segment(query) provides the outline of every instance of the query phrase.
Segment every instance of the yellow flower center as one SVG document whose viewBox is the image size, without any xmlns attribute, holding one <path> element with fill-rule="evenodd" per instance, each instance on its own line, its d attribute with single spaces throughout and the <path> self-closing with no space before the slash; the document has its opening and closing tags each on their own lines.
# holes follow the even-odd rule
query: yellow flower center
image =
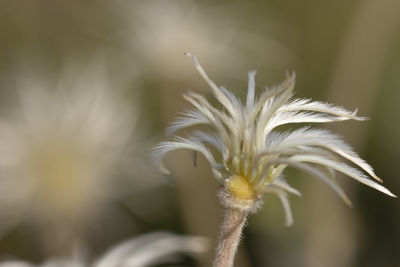
<svg viewBox="0 0 400 267">
<path fill-rule="evenodd" d="M 234 176 L 228 180 L 226 184 L 228 191 L 232 194 L 234 198 L 242 200 L 252 200 L 256 198 L 256 192 L 253 188 L 252 186 L 247 179 L 241 176 Z"/>
</svg>

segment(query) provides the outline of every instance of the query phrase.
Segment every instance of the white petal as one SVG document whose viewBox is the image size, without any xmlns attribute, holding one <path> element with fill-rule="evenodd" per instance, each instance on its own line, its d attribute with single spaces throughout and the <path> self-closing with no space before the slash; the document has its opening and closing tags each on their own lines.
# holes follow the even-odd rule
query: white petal
<svg viewBox="0 0 400 267">
<path fill-rule="evenodd" d="M 208 76 L 198 61 L 196 56 L 190 53 L 186 52 L 185 55 L 190 56 L 193 61 L 195 65 L 196 68 L 204 80 L 207 82 L 216 98 L 228 111 L 232 116 L 236 116 L 237 112 L 229 99 Z"/>
<path fill-rule="evenodd" d="M 285 191 L 275 187 L 268 190 L 266 191 L 274 194 L 277 195 L 281 202 L 285 212 L 285 225 L 287 226 L 291 226 L 293 223 L 293 217 L 292 213 L 288 199 L 288 197 Z"/>
<path fill-rule="evenodd" d="M 257 165 L 262 158 L 269 155 L 276 156 L 280 156 L 301 155 L 312 155 L 331 156 L 332 154 L 325 150 L 317 148 L 307 147 L 299 147 L 297 148 L 281 148 L 269 149 L 263 150 L 255 154 L 253 158 L 252 164 Z"/>
<path fill-rule="evenodd" d="M 196 107 L 205 109 L 204 113 L 205 112 L 210 112 L 213 116 L 214 120 L 213 124 L 216 129 L 216 131 L 220 134 L 226 148 L 226 151 L 230 152 L 231 156 L 233 159 L 233 163 L 236 168 L 238 168 L 240 163 L 238 159 L 240 159 L 241 155 L 242 136 L 241 135 L 242 133 L 240 121 L 236 119 L 228 117 L 225 113 L 221 112 L 210 105 L 202 96 L 197 94 L 192 93 L 187 98 L 193 105 L 197 105 Z M 227 129 L 231 132 L 228 134 Z"/>
<path fill-rule="evenodd" d="M 270 103 L 267 101 L 264 105 L 259 117 L 256 130 L 256 142 L 259 147 L 264 144 L 265 137 L 264 133 L 267 126 L 270 120 L 281 105 L 287 101 L 291 97 L 295 82 L 295 77 L 294 72 L 291 77 L 289 77 L 282 83 L 280 87 L 284 89 L 280 94 L 273 98 L 273 101 Z"/>
<path fill-rule="evenodd" d="M 179 117 L 173 122 L 171 124 L 166 130 L 166 134 L 168 137 L 172 137 L 178 130 L 188 127 L 200 124 L 211 124 L 209 120 L 200 112 L 197 110 L 189 110 L 181 114 L 184 116 Z"/>
<path fill-rule="evenodd" d="M 220 89 L 222 93 L 226 95 L 226 96 L 230 101 L 235 111 L 235 113 L 233 114 L 231 114 L 234 120 L 241 124 L 242 125 L 244 121 L 244 109 L 243 104 L 242 104 L 240 99 L 238 98 L 231 92 L 224 87 L 221 86 Z"/>
<path fill-rule="evenodd" d="M 232 131 L 237 131 L 238 129 L 238 124 L 234 119 L 230 117 L 222 111 L 219 110 L 214 107 L 201 95 L 191 92 L 190 92 L 186 95 L 184 95 L 185 100 L 186 99 L 197 108 L 207 117 L 210 116 L 207 114 L 212 114 L 213 118 L 214 118 L 218 121 L 210 120 L 213 122 L 218 124 L 219 125 L 225 125 Z M 202 112 L 204 108 L 205 112 Z"/>
<path fill-rule="evenodd" d="M 279 179 L 274 180 L 272 184 L 276 186 L 281 188 L 282 189 L 298 196 L 301 196 L 301 193 L 296 189 L 292 187 L 282 178 L 277 178 Z"/>
<path fill-rule="evenodd" d="M 256 72 L 254 71 L 250 71 L 248 74 L 248 89 L 246 105 L 246 109 L 248 112 L 252 109 L 254 105 L 255 87 L 255 78 Z"/>
<path fill-rule="evenodd" d="M 232 156 L 234 160 L 233 163 L 237 169 L 239 163 L 237 159 L 241 158 L 241 148 L 242 142 L 240 141 L 244 138 L 240 135 L 243 133 L 241 125 L 239 118 L 232 118 L 228 117 L 225 113 L 221 112 L 210 105 L 206 99 L 199 94 L 190 93 L 190 96 L 184 97 L 199 109 L 204 109 L 204 116 L 210 116 L 210 120 L 214 120 L 212 123 L 218 132 L 221 136 L 227 151 L 231 152 Z M 207 115 L 208 112 L 213 116 Z M 228 134 L 227 129 L 231 132 Z"/>
<path fill-rule="evenodd" d="M 134 238 L 123 243 L 114 248 L 113 248 L 94 264 L 94 267 L 108 267 L 112 266 L 131 267 L 140 267 L 153 266 L 161 262 L 166 257 L 180 253 L 203 253 L 207 247 L 207 243 L 204 238 L 196 237 L 185 237 L 163 232 L 158 232 Z"/>
<path fill-rule="evenodd" d="M 277 95 L 278 95 L 288 88 L 281 87 L 277 87 L 279 88 L 268 89 L 268 87 L 255 102 L 255 103 L 252 110 L 248 110 L 247 113 L 247 124 L 250 125 L 254 124 L 255 120 L 257 117 L 261 109 L 265 106 L 267 102 L 272 102 L 271 100 Z"/>
<path fill-rule="evenodd" d="M 153 157 L 156 163 L 160 167 L 162 171 L 168 174 L 170 172 L 162 165 L 162 158 L 168 153 L 174 150 L 183 149 L 187 149 L 195 151 L 202 153 L 209 162 L 212 168 L 216 168 L 218 165 L 209 150 L 201 143 L 197 140 L 193 139 L 191 140 L 180 137 L 176 137 L 176 141 L 161 142 L 158 146 L 153 149 Z"/>
<path fill-rule="evenodd" d="M 291 147 L 295 147 L 303 145 L 310 146 L 317 146 L 322 147 L 328 149 L 333 152 L 352 162 L 358 166 L 370 175 L 375 179 L 381 182 L 383 181 L 374 173 L 373 169 L 367 162 L 360 158 L 358 154 L 349 146 L 341 140 L 339 136 L 333 134 L 326 130 L 313 130 L 306 127 L 297 130 L 291 133 L 286 135 L 280 142 L 277 146 L 283 148 Z"/>
<path fill-rule="evenodd" d="M 228 126 L 231 131 L 235 131 L 236 125 L 228 118 L 221 112 L 217 110 L 210 105 L 206 99 L 200 95 L 192 93 L 187 94 L 189 95 L 184 95 L 184 98 L 190 102 L 196 108 L 209 120 L 211 125 L 216 129 L 222 137 L 226 146 L 229 148 L 232 146 L 232 142 L 223 123 Z"/>
<path fill-rule="evenodd" d="M 293 167 L 303 170 L 316 177 L 320 179 L 333 189 L 342 199 L 345 203 L 351 206 L 351 202 L 348 198 L 344 192 L 335 182 L 322 172 L 319 170 L 307 164 L 305 164 L 293 159 L 289 159 L 277 158 L 279 159 L 274 159 L 269 161 L 270 164 L 286 164 Z"/>
<path fill-rule="evenodd" d="M 329 167 L 345 174 L 364 184 L 373 188 L 392 197 L 397 197 L 386 188 L 377 183 L 370 179 L 369 179 L 362 173 L 356 169 L 344 163 L 336 162 L 332 160 L 317 156 L 306 155 L 296 156 L 292 157 L 292 159 L 299 161 L 314 163 L 323 165 Z"/>
<path fill-rule="evenodd" d="M 203 98 L 203 97 L 197 94 L 189 92 L 183 96 L 188 101 L 202 114 L 214 125 L 218 125 L 220 123 L 219 122 L 216 117 L 214 112 L 211 111 L 209 107 L 204 105 L 204 103 L 199 103 L 197 99 L 194 98 Z M 203 101 L 208 103 L 207 100 L 203 99 L 205 100 Z"/>
<path fill-rule="evenodd" d="M 211 145 L 217 149 L 222 155 L 224 151 L 224 145 L 219 136 L 218 137 L 215 133 L 200 131 L 195 131 L 193 134 L 193 136 L 202 142 L 207 143 Z"/>
<path fill-rule="evenodd" d="M 290 206 L 287 195 L 284 193 L 279 193 L 278 196 L 284 208 L 285 213 L 286 217 L 286 220 L 285 225 L 287 226 L 291 226 L 293 223 L 293 217 Z"/>
<path fill-rule="evenodd" d="M 321 114 L 309 112 L 285 112 L 283 113 L 278 113 L 272 117 L 264 129 L 263 136 L 264 140 L 268 133 L 272 130 L 277 127 L 285 124 L 300 123 L 322 123 L 340 121 L 349 120 L 349 118 L 344 116 L 340 117 Z"/>
<path fill-rule="evenodd" d="M 313 101 L 310 99 L 295 99 L 290 102 L 285 104 L 279 108 L 277 112 L 300 111 L 310 111 L 330 114 L 331 115 L 342 117 L 342 116 L 347 117 L 350 119 L 359 120 L 365 120 L 368 118 L 356 116 L 357 110 L 353 112 L 349 111 L 342 107 L 334 106 L 330 104 L 317 101 Z"/>
<path fill-rule="evenodd" d="M 269 101 L 273 102 L 273 98 L 274 99 L 279 95 L 289 90 L 289 94 L 290 96 L 290 92 L 294 89 L 294 83 L 295 75 L 294 73 L 289 77 L 284 81 L 284 82 L 277 86 L 272 88 L 272 89 L 267 88 L 255 102 L 254 106 L 252 110 L 248 110 L 248 116 L 247 121 L 248 119 L 248 124 L 253 124 L 256 118 L 260 111 L 261 110 L 267 106 L 269 106 Z"/>
</svg>

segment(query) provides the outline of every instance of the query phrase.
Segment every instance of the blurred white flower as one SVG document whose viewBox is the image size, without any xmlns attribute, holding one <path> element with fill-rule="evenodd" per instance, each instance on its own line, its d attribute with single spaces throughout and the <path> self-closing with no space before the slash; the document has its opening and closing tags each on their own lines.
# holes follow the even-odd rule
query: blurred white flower
<svg viewBox="0 0 400 267">
<path fill-rule="evenodd" d="M 117 245 L 112 248 L 97 260 L 92 263 L 88 263 L 81 257 L 77 257 L 69 259 L 56 258 L 48 260 L 41 264 L 37 265 L 23 261 L 6 261 L 0 262 L 0 267 L 83 267 L 87 266 L 98 267 L 142 267 L 153 266 L 157 264 L 174 262 L 183 254 L 197 256 L 207 250 L 208 244 L 207 240 L 201 237 L 185 236 L 181 236 L 166 232 L 155 232 L 134 238 Z"/>
<path fill-rule="evenodd" d="M 67 68 L 56 82 L 32 75 L 25 75 L 25 72 L 18 73 L 17 81 L 18 99 L 21 107 L 13 107 L 3 111 L 9 115 L 0 118 L 0 229 L 14 225 L 18 222 L 28 219 L 40 224 L 47 223 L 53 227 L 73 228 L 75 224 L 82 224 L 85 220 L 98 211 L 103 200 L 118 198 L 122 191 L 132 190 L 138 176 L 144 180 L 151 171 L 142 172 L 146 165 L 142 151 L 137 148 L 133 133 L 136 121 L 136 114 L 128 100 L 122 98 L 121 92 L 111 87 L 102 63 L 94 62 L 89 70 Z M 142 188 L 149 183 L 137 184 L 137 188 Z M 46 231 L 52 229 L 42 226 Z M 61 233 L 65 236 L 71 233 Z M 143 158 L 139 162 L 136 158 Z"/>
<path fill-rule="evenodd" d="M 190 92 L 183 97 L 194 106 L 188 110 L 169 127 L 168 134 L 172 136 L 177 131 L 195 125 L 210 125 L 210 131 L 200 130 L 195 131 L 187 137 L 174 136 L 173 141 L 161 142 L 154 152 L 157 161 L 161 161 L 166 153 L 179 149 L 187 149 L 202 153 L 209 162 L 216 179 L 221 185 L 220 198 L 226 208 L 238 209 L 244 212 L 255 211 L 262 203 L 262 196 L 267 193 L 277 194 L 286 212 L 286 225 L 292 224 L 292 217 L 286 193 L 301 194 L 291 186 L 281 177 L 284 169 L 289 166 L 301 169 L 327 183 L 347 204 L 351 203 L 334 179 L 334 171 L 338 171 L 356 180 L 390 196 L 395 197 L 389 190 L 368 178 L 366 174 L 381 182 L 370 165 L 363 160 L 339 137 L 327 131 L 305 127 L 293 131 L 279 132 L 275 129 L 282 125 L 297 123 L 320 123 L 349 120 L 364 120 L 365 118 L 357 116 L 356 112 L 351 112 L 341 107 L 308 99 L 292 99 L 295 75 L 290 76 L 278 87 L 265 91 L 259 98 L 255 100 L 255 72 L 249 72 L 249 83 L 246 103 L 242 104 L 240 100 L 225 88 L 217 86 L 211 81 L 194 56 L 188 53 L 192 58 L 198 71 L 211 88 L 215 98 L 222 104 L 224 111 L 214 107 L 201 95 Z M 339 160 L 341 158 L 353 163 L 357 169 Z"/>
</svg>

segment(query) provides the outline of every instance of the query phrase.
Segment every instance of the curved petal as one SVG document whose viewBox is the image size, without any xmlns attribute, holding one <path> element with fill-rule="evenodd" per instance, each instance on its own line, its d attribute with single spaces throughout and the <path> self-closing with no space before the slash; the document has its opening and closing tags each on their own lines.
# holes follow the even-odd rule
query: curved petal
<svg viewBox="0 0 400 267">
<path fill-rule="evenodd" d="M 301 193 L 296 189 L 292 187 L 282 178 L 278 178 L 272 182 L 272 185 L 276 186 L 290 193 L 294 194 L 298 196 L 301 196 Z"/>
<path fill-rule="evenodd" d="M 192 110 L 188 110 L 185 112 L 181 114 L 183 115 L 175 119 L 175 121 L 170 124 L 166 131 L 166 133 L 167 137 L 171 137 L 178 131 L 184 128 L 196 125 L 203 124 L 208 124 L 212 125 L 211 122 L 199 111 L 194 109 Z"/>
<path fill-rule="evenodd" d="M 294 159 L 285 159 L 279 158 L 277 159 L 270 160 L 265 164 L 285 164 L 302 170 L 305 171 L 313 176 L 318 178 L 320 179 L 333 189 L 341 198 L 347 205 L 351 206 L 351 202 L 348 198 L 344 192 L 335 182 L 322 172 L 319 170 L 307 164 L 302 163 Z"/>
<path fill-rule="evenodd" d="M 358 154 L 349 146 L 338 137 L 337 135 L 333 134 L 326 130 L 322 130 L 318 129 L 315 130 L 308 127 L 304 127 L 286 135 L 276 146 L 280 148 L 285 148 L 303 146 L 303 145 L 310 146 L 317 146 L 322 147 L 331 151 L 352 162 L 358 166 L 375 179 L 382 183 L 382 180 L 375 174 L 373 169 L 367 162 L 360 158 Z"/>
<path fill-rule="evenodd" d="M 228 111 L 232 116 L 233 117 L 238 117 L 238 111 L 236 111 L 231 101 L 224 93 L 208 76 L 200 64 L 196 56 L 190 53 L 186 52 L 185 55 L 190 56 L 193 61 L 195 65 L 196 68 L 204 80 L 205 80 L 212 90 L 213 93 L 216 98 Z"/>
<path fill-rule="evenodd" d="M 357 117 L 357 110 L 353 111 L 349 111 L 342 107 L 332 105 L 328 103 L 324 103 L 319 101 L 313 101 L 310 99 L 295 99 L 290 102 L 283 105 L 279 108 L 277 112 L 304 111 L 310 111 L 315 112 L 324 113 L 340 117 L 348 117 L 349 119 L 358 120 L 362 121 L 368 119 L 365 117 Z"/>
<path fill-rule="evenodd" d="M 379 191 L 392 197 L 398 197 L 395 195 L 386 188 L 377 183 L 370 179 L 369 179 L 362 173 L 356 169 L 344 163 L 338 162 L 325 158 L 317 156 L 305 155 L 297 156 L 292 157 L 293 160 L 312 163 L 318 164 L 329 167 L 345 174 L 350 177 L 351 177 L 360 182 Z"/>
<path fill-rule="evenodd" d="M 250 71 L 248 74 L 248 91 L 246 101 L 246 111 L 248 112 L 252 109 L 254 105 L 255 87 L 255 79 L 256 71 Z"/>
<path fill-rule="evenodd" d="M 201 253 L 207 250 L 207 241 L 205 238 L 195 237 L 180 236 L 165 232 L 156 232 L 131 239 L 122 243 L 113 248 L 109 251 L 92 266 L 97 267 L 123 266 L 138 267 L 153 266 L 159 262 L 169 256 L 181 253 Z"/>
<path fill-rule="evenodd" d="M 261 113 L 259 117 L 256 129 L 256 142 L 259 146 L 263 144 L 265 139 L 264 134 L 266 127 L 270 124 L 270 120 L 281 105 L 287 101 L 291 96 L 294 88 L 295 80 L 295 75 L 294 73 L 284 81 L 280 87 L 285 89 L 281 93 L 272 99 L 272 102 L 266 102 L 262 109 Z"/>
<path fill-rule="evenodd" d="M 222 175 L 218 172 L 219 166 L 215 160 L 212 154 L 201 142 L 196 139 L 188 139 L 180 137 L 176 137 L 176 141 L 171 141 L 161 142 L 158 146 L 154 148 L 152 154 L 155 162 L 159 167 L 164 174 L 169 174 L 168 170 L 163 164 L 162 160 L 165 155 L 166 154 L 172 151 L 180 149 L 187 149 L 198 152 L 204 155 L 210 164 L 213 171 L 217 179 L 222 183 Z"/>
<path fill-rule="evenodd" d="M 289 112 L 278 113 L 270 119 L 263 131 L 262 139 L 264 140 L 270 131 L 279 126 L 287 124 L 300 123 L 323 123 L 340 121 L 349 120 L 349 118 L 344 116 L 335 116 L 316 113 L 310 112 L 302 112 L 295 111 Z"/>
<path fill-rule="evenodd" d="M 274 194 L 278 197 L 281 202 L 285 212 L 285 225 L 287 226 L 291 226 L 293 223 L 293 217 L 292 213 L 288 199 L 288 197 L 285 191 L 279 188 L 272 186 L 273 187 L 266 191 L 267 192 Z"/>
</svg>

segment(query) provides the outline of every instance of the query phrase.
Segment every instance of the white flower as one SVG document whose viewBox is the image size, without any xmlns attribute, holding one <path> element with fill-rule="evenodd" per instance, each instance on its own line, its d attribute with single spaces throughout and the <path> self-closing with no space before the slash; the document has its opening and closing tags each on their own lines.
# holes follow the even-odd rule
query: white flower
<svg viewBox="0 0 400 267">
<path fill-rule="evenodd" d="M 290 131 L 280 132 L 276 129 L 282 125 L 298 123 L 320 123 L 349 120 L 365 120 L 366 118 L 357 116 L 356 111 L 351 112 L 341 107 L 308 99 L 296 99 L 292 97 L 295 80 L 294 74 L 290 75 L 281 85 L 265 91 L 256 100 L 255 95 L 255 72 L 249 72 L 249 81 L 246 103 L 242 104 L 238 98 L 225 88 L 217 86 L 206 74 L 194 55 L 187 53 L 193 60 L 198 71 L 211 88 L 213 95 L 222 104 L 223 110 L 216 109 L 201 95 L 190 92 L 183 97 L 194 106 L 185 112 L 168 129 L 168 134 L 173 135 L 179 130 L 196 125 L 208 125 L 210 129 L 193 131 L 188 137 L 174 136 L 172 140 L 160 143 L 154 150 L 155 159 L 160 162 L 166 153 L 179 149 L 188 149 L 203 154 L 210 164 L 217 181 L 223 186 L 220 195 L 222 203 L 229 208 L 237 208 L 244 211 L 255 211 L 262 203 L 262 196 L 267 193 L 277 194 L 286 212 L 286 225 L 292 224 L 292 216 L 286 193 L 301 195 L 298 191 L 290 186 L 282 177 L 282 173 L 287 166 L 300 169 L 320 179 L 330 186 L 346 203 L 351 204 L 344 192 L 335 182 L 334 171 L 340 172 L 356 180 L 390 196 L 395 197 L 389 190 L 370 179 L 367 175 L 381 182 L 369 164 L 363 160 L 339 137 L 326 130 L 305 127 Z M 346 160 L 354 165 L 353 167 L 340 160 Z"/>
<path fill-rule="evenodd" d="M 57 222 L 68 228 L 75 223 L 79 224 L 92 215 L 100 200 L 111 197 L 115 190 L 114 182 L 124 170 L 122 164 L 130 155 L 133 128 L 135 120 L 129 106 L 121 101 L 107 86 L 103 72 L 86 72 L 79 76 L 75 69 L 70 77 L 61 74 L 57 89 L 51 90 L 42 85 L 47 81 L 40 78 L 30 78 L 22 73 L 18 76 L 18 94 L 21 106 L 9 110 L 9 116 L 3 116 L 0 120 L 0 217 L 2 221 L 0 226 L 5 228 L 25 219 L 32 219 L 40 223 Z M 137 164 L 130 161 L 130 166 Z"/>
<path fill-rule="evenodd" d="M 157 264 L 170 262 L 172 257 L 173 260 L 178 256 L 184 254 L 196 255 L 206 252 L 208 245 L 206 239 L 201 237 L 187 236 L 181 236 L 165 232 L 154 232 L 137 237 L 118 244 L 103 255 L 97 260 L 89 264 L 80 256 L 69 258 L 58 258 L 46 260 L 44 263 L 38 265 L 23 261 L 16 260 L 12 261 L 6 261 L 0 262 L 0 267 L 83 267 L 87 266 L 98 267 L 140 267 L 153 266 Z"/>
</svg>

